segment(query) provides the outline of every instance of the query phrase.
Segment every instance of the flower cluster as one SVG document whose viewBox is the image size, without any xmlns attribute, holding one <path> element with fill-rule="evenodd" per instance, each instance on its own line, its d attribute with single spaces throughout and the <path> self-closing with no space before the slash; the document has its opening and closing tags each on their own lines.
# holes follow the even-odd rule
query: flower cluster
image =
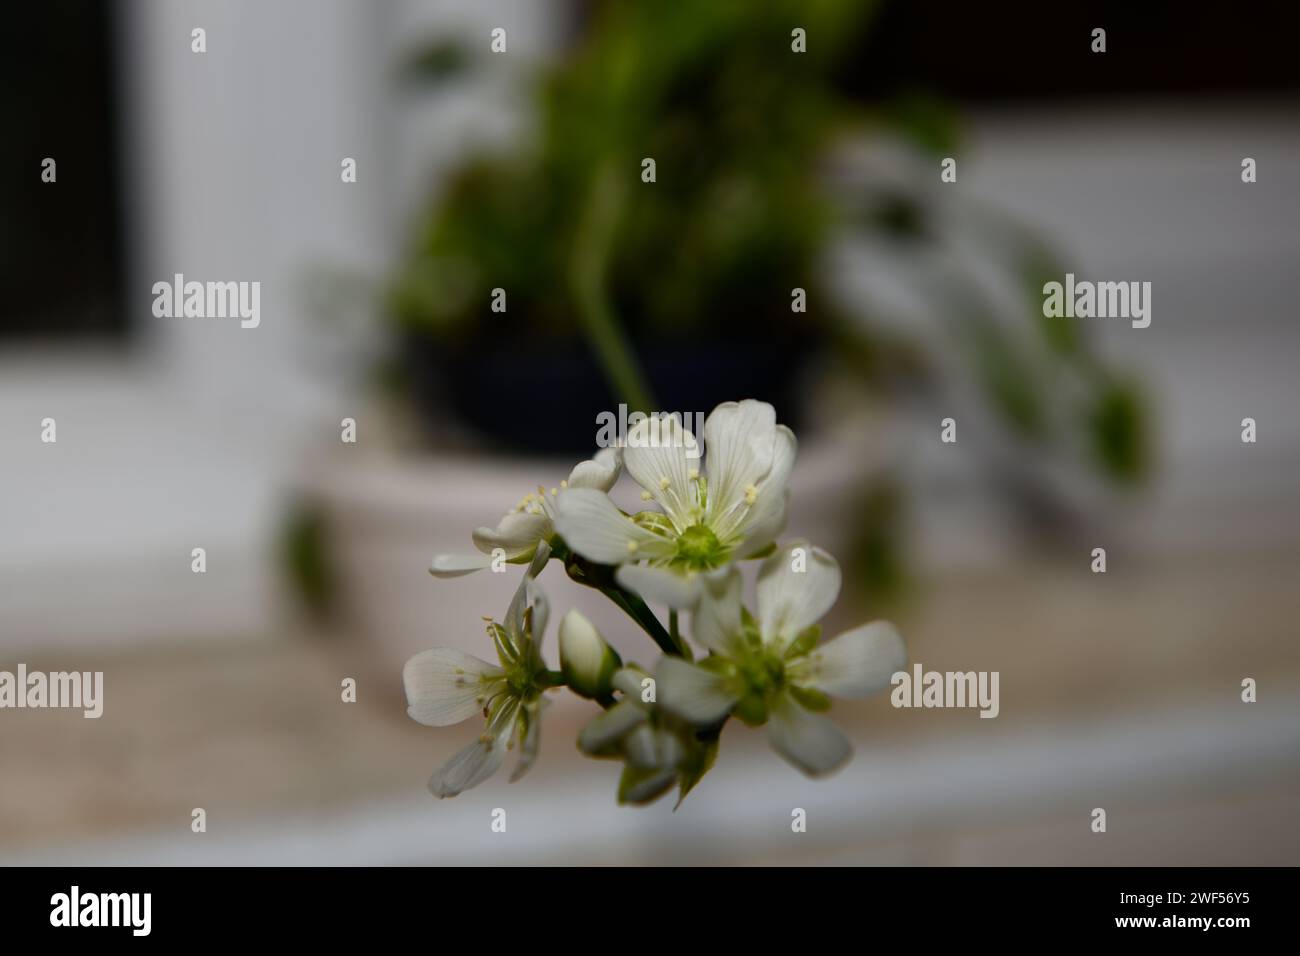
<svg viewBox="0 0 1300 956">
<path fill-rule="evenodd" d="M 411 718 L 440 727 L 482 715 L 484 732 L 432 776 L 429 789 L 438 797 L 453 796 L 491 777 L 516 744 L 520 752 L 511 779 L 519 779 L 537 757 L 545 691 L 564 686 L 602 708 L 580 732 L 578 746 L 585 753 L 623 763 L 617 797 L 627 803 L 649 803 L 675 787 L 683 798 L 714 764 L 723 727 L 733 717 L 751 726 L 764 726 L 775 751 L 808 776 L 826 775 L 846 763 L 852 749 L 843 733 L 825 716 L 833 697 L 860 698 L 882 690 L 906 663 L 903 640 L 888 622 L 867 623 L 822 642 L 819 621 L 835 603 L 842 583 L 838 564 L 828 553 L 804 540 L 778 541 L 786 525 L 788 484 L 796 453 L 796 439 L 767 403 L 748 400 L 720 404 L 704 423 L 705 466 L 701 468 L 695 439 L 675 417 L 647 417 L 630 430 L 622 449 L 604 449 L 554 488 L 527 495 L 493 528 L 479 528 L 472 536 L 480 555 L 435 557 L 431 570 L 436 577 L 456 577 L 491 565 L 494 555 L 528 567 L 502 623 L 488 619 L 487 631 L 497 653 L 495 665 L 447 647 L 425 651 L 409 660 L 403 674 Z M 560 562 L 571 580 L 600 590 L 651 637 L 663 653 L 652 671 L 624 662 L 592 624 L 575 609 L 559 625 L 560 671 L 548 670 L 541 652 L 548 616 L 547 597 L 536 580 L 552 559 Z M 646 509 L 629 515 L 608 496 L 624 469 L 639 486 Z M 740 563 L 760 560 L 753 613 L 745 606 Z M 690 638 L 703 655 L 699 660 L 677 627 L 680 612 L 690 613 Z M 668 607 L 667 627 L 649 605 Z"/>
</svg>

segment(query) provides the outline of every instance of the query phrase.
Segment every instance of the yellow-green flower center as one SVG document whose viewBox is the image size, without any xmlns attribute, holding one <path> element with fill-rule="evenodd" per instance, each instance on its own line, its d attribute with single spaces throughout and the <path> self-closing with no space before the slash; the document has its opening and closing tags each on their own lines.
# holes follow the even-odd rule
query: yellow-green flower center
<svg viewBox="0 0 1300 956">
<path fill-rule="evenodd" d="M 682 531 L 677 538 L 676 560 L 687 567 L 694 569 L 706 569 L 718 566 L 726 558 L 726 550 L 719 541 L 715 533 L 708 527 L 702 524 L 695 524 Z"/>
</svg>

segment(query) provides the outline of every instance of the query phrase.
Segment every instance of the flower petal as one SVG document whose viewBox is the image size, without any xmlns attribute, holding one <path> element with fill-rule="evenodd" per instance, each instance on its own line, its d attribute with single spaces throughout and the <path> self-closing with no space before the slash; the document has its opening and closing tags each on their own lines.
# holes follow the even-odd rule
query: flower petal
<svg viewBox="0 0 1300 956">
<path fill-rule="evenodd" d="M 641 564 L 625 564 L 620 567 L 615 575 L 617 583 L 639 595 L 647 601 L 663 603 L 673 609 L 690 609 L 698 602 L 701 590 L 698 573 L 679 573 L 668 568 Z"/>
<path fill-rule="evenodd" d="M 613 687 L 634 700 L 640 700 L 643 692 L 643 686 L 642 682 L 651 676 L 636 664 L 631 664 L 616 671 L 612 679 Z"/>
<path fill-rule="evenodd" d="M 674 767 L 655 772 L 642 771 L 640 777 L 621 784 L 619 797 L 622 802 L 636 804 L 649 802 L 666 792 L 677 780 L 677 772 Z M 625 780 L 627 779 L 626 774 L 634 771 L 625 771 Z"/>
<path fill-rule="evenodd" d="M 503 676 L 501 668 L 451 648 L 435 648 L 415 655 L 404 665 L 403 678 L 408 704 L 408 715 L 417 722 L 430 726 L 444 726 L 460 722 L 481 711 L 485 704 L 490 682 Z"/>
<path fill-rule="evenodd" d="M 568 546 L 589 560 L 604 564 L 619 564 L 634 558 L 639 549 L 645 548 L 655 553 L 662 541 L 651 532 L 639 526 L 620 511 L 603 492 L 587 488 L 568 489 L 556 499 L 556 527 Z"/>
<path fill-rule="evenodd" d="M 515 592 L 505 618 L 504 626 L 516 649 L 522 651 L 531 643 L 539 648 L 544 637 L 549 615 L 549 600 L 546 593 L 530 573 L 526 573 Z M 525 611 L 531 608 L 530 626 L 525 627 Z M 536 571 L 536 562 L 529 570 Z"/>
<path fill-rule="evenodd" d="M 807 659 L 807 674 L 800 682 L 832 695 L 851 699 L 867 697 L 889 686 L 893 674 L 906 667 L 907 655 L 903 639 L 891 622 L 876 621 L 845 632 L 815 649 Z"/>
<path fill-rule="evenodd" d="M 667 729 L 661 729 L 656 732 L 655 738 L 656 754 L 656 761 L 659 766 L 676 768 L 681 762 L 684 755 L 682 747 L 677 737 Z"/>
<path fill-rule="evenodd" d="M 510 741 L 517 728 L 521 702 L 516 698 L 505 698 L 494 709 L 484 732 L 471 744 L 454 755 L 444 766 L 434 773 L 428 784 L 430 791 L 440 798 L 454 796 L 479 784 L 495 773 L 502 763 Z"/>
<path fill-rule="evenodd" d="M 665 709 L 697 725 L 704 726 L 714 723 L 728 713 L 738 698 L 727 688 L 725 680 L 719 675 L 675 657 L 664 657 L 659 663 L 656 673 L 657 690 L 656 701 Z"/>
<path fill-rule="evenodd" d="M 785 694 L 781 694 L 772 705 L 768 725 L 769 739 L 774 749 L 791 764 L 809 776 L 821 776 L 836 770 L 846 762 L 851 754 L 851 746 L 839 728 L 829 720 L 807 710 Z"/>
<path fill-rule="evenodd" d="M 779 645 L 786 644 L 806 628 L 820 620 L 834 604 L 841 586 L 841 573 L 838 564 L 829 553 L 802 540 L 796 540 L 785 545 L 764 562 L 759 574 L 757 589 L 757 600 L 760 628 L 764 641 Z"/>
<path fill-rule="evenodd" d="M 473 533 L 473 543 L 481 551 L 489 555 L 495 548 L 501 548 L 505 553 L 506 560 L 512 561 L 530 556 L 540 541 L 548 539 L 554 530 L 550 517 L 524 512 L 512 512 L 503 516 L 495 528 L 479 527 Z"/>
<path fill-rule="evenodd" d="M 638 704 L 628 700 L 624 700 L 596 716 L 583 727 L 578 736 L 578 747 L 586 753 L 596 753 L 615 743 L 648 718 L 646 710 Z"/>
<path fill-rule="evenodd" d="M 707 459 L 709 524 L 716 529 L 736 503 L 743 500 L 748 485 L 756 486 L 770 470 L 774 459 L 775 411 L 769 403 L 751 400 L 721 403 L 711 412 L 705 424 L 705 444 Z"/>
<path fill-rule="evenodd" d="M 624 741 L 624 752 L 628 763 L 639 769 L 652 769 L 659 765 L 657 744 L 655 732 L 648 724 L 641 724 L 631 731 Z"/>
<path fill-rule="evenodd" d="M 739 571 L 734 565 L 722 572 L 701 575 L 701 592 L 700 599 L 692 617 L 692 635 L 696 643 L 708 650 L 720 654 L 734 656 L 732 650 L 742 631 L 742 583 Z"/>
<path fill-rule="evenodd" d="M 658 502 L 680 530 L 696 522 L 696 484 L 690 477 L 691 471 L 699 465 L 696 439 L 682 424 L 676 414 L 667 416 L 654 416 L 641 420 L 629 430 L 623 455 L 624 464 L 630 476 Z"/>
<path fill-rule="evenodd" d="M 494 774 L 504 760 L 505 752 L 505 741 L 491 738 L 484 739 L 480 738 L 454 755 L 447 763 L 433 774 L 428 783 L 428 788 L 433 795 L 440 798 L 452 797 L 483 782 Z"/>
<path fill-rule="evenodd" d="M 435 555 L 430 568 L 430 573 L 436 577 L 443 578 L 452 578 L 462 576 L 485 568 L 491 565 L 492 559 L 491 554 L 458 555 L 450 554 Z"/>
<path fill-rule="evenodd" d="M 774 438 L 774 454 L 772 466 L 767 475 L 757 484 L 757 499 L 746 515 L 742 527 L 745 538 L 737 553 L 743 559 L 763 550 L 776 540 L 785 528 L 789 493 L 788 485 L 797 449 L 797 442 L 792 431 L 784 425 L 777 425 Z"/>
<path fill-rule="evenodd" d="M 538 755 L 540 747 L 540 732 L 542 720 L 542 711 L 549 702 L 539 697 L 536 701 L 522 709 L 521 715 L 526 715 L 527 728 L 520 743 L 520 753 L 509 779 L 513 784 L 525 775 L 534 763 Z"/>
<path fill-rule="evenodd" d="M 602 492 L 608 492 L 616 483 L 620 473 L 622 464 L 618 449 L 614 448 L 603 448 L 590 459 L 578 463 L 571 472 L 567 480 L 567 488 L 593 488 Z"/>
</svg>

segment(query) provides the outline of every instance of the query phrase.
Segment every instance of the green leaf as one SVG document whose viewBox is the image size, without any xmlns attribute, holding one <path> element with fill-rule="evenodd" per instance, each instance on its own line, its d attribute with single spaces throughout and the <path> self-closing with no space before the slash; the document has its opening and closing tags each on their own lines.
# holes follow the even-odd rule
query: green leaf
<svg viewBox="0 0 1300 956">
<path fill-rule="evenodd" d="M 1144 476 L 1148 467 L 1146 431 L 1141 399 L 1136 388 L 1124 382 L 1113 382 L 1106 385 L 1087 415 L 1093 453 L 1101 467 L 1112 479 L 1122 482 L 1136 482 Z"/>
<path fill-rule="evenodd" d="M 279 550 L 284 572 L 306 609 L 317 615 L 323 615 L 332 610 L 337 589 L 337 573 L 331 562 L 326 518 L 323 509 L 314 503 L 305 502 L 295 505 L 280 532 Z"/>
<path fill-rule="evenodd" d="M 1034 248 L 1027 252 L 1020 266 L 1024 282 L 1029 312 L 1049 350 L 1052 354 L 1065 358 L 1078 358 L 1083 352 L 1083 340 L 1081 334 L 1081 324 L 1069 318 L 1043 315 L 1044 285 L 1051 281 L 1059 281 L 1065 270 L 1055 258 L 1040 249 Z"/>
<path fill-rule="evenodd" d="M 734 715 L 749 726 L 760 726 L 767 721 L 768 713 L 766 704 L 762 695 L 758 693 L 750 692 L 740 699 L 733 710 Z"/>
<path fill-rule="evenodd" d="M 451 40 L 443 40 L 423 48 L 408 58 L 400 67 L 400 80 L 413 85 L 418 84 L 443 83 L 458 78 L 468 72 L 474 58 L 464 44 Z"/>
<path fill-rule="evenodd" d="M 910 91 L 898 97 L 888 106 L 888 114 L 904 136 L 908 137 L 918 146 L 936 156 L 951 155 L 956 151 L 960 141 L 959 124 L 955 110 L 944 100 L 919 91 Z"/>
<path fill-rule="evenodd" d="M 1046 419 L 1043 400 L 1030 363 L 1004 332 L 991 322 L 983 322 L 978 326 L 975 358 L 980 379 L 992 405 L 1008 427 L 1020 437 L 1032 441 L 1041 439 L 1045 431 Z"/>
</svg>

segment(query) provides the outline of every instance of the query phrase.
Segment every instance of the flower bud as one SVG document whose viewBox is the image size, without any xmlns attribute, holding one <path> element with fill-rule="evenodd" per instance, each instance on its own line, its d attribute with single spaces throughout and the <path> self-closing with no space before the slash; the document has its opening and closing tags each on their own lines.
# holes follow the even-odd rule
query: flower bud
<svg viewBox="0 0 1300 956">
<path fill-rule="evenodd" d="M 559 636 L 561 670 L 569 687 L 581 696 L 595 698 L 609 695 L 612 688 L 612 676 L 621 665 L 621 658 L 607 643 L 588 619 L 575 609 L 570 609 L 560 623 Z"/>
</svg>

